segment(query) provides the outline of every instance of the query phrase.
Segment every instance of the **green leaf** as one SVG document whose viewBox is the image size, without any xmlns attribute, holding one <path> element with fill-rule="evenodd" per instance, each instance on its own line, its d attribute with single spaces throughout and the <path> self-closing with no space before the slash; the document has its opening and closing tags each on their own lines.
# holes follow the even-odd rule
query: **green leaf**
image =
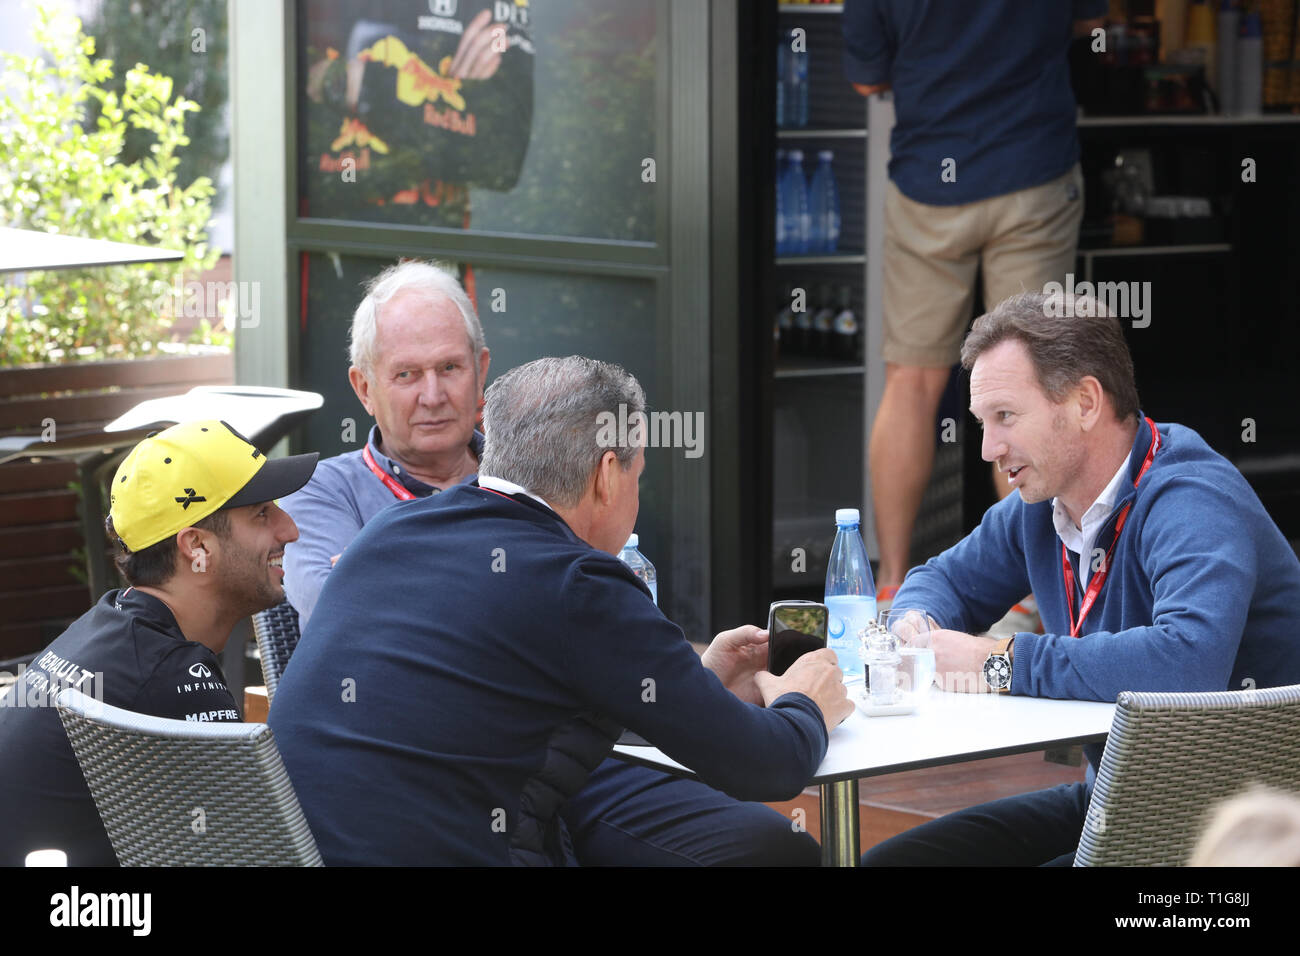
<svg viewBox="0 0 1300 956">
<path fill-rule="evenodd" d="M 97 268 L 73 272 L 30 272 L 20 286 L 0 275 L 0 365 L 107 356 L 127 357 L 154 353 L 158 342 L 173 338 L 173 315 L 156 306 L 160 286 L 164 291 L 179 271 L 183 280 L 213 266 L 219 254 L 205 242 L 214 189 L 208 176 L 189 174 L 188 185 L 177 174 L 190 139 L 185 128 L 185 114 L 199 110 L 195 103 L 175 93 L 177 86 L 170 77 L 140 64 L 123 78 L 114 76 L 111 59 L 91 60 L 97 45 L 82 32 L 78 21 L 55 7 L 38 7 L 33 33 L 46 58 L 0 54 L 6 79 L 0 111 L 0 222 L 16 227 L 46 229 L 120 241 L 162 244 L 185 249 L 181 266 L 157 264 Z M 229 343 L 229 334 L 202 324 L 189 337 L 216 344 Z M 127 154 L 128 133 L 147 139 L 145 150 Z M 104 9 L 122 4 L 107 0 Z"/>
</svg>

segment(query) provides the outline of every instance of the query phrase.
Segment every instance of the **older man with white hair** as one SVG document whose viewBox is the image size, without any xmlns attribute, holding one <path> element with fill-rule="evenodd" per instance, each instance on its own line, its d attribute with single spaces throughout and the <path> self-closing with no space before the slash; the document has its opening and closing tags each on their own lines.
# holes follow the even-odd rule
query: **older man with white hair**
<svg viewBox="0 0 1300 956">
<path fill-rule="evenodd" d="M 305 628 L 327 575 L 340 553 L 370 519 L 395 502 L 425 497 L 472 478 L 478 469 L 483 437 L 474 430 L 490 360 L 479 319 L 457 279 L 432 264 L 411 261 L 387 269 L 372 281 L 352 320 L 349 379 L 360 402 L 376 420 L 364 448 L 322 461 L 311 483 L 282 503 L 303 530 L 302 538 L 288 549 L 285 561 L 286 591 Z"/>
</svg>

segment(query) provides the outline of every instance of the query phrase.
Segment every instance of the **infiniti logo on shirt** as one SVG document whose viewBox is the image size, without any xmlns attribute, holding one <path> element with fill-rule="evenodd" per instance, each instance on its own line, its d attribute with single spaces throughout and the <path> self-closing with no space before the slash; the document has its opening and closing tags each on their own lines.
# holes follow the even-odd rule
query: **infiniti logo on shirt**
<svg viewBox="0 0 1300 956">
<path fill-rule="evenodd" d="M 207 666 L 201 663 L 197 663 L 188 668 L 188 673 L 195 678 L 206 678 L 211 676 L 211 671 Z"/>
</svg>

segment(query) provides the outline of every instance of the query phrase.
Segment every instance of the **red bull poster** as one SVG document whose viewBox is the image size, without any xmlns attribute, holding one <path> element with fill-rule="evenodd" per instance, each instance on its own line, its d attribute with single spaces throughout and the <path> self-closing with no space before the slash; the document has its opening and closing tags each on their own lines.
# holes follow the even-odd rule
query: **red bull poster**
<svg viewBox="0 0 1300 956">
<path fill-rule="evenodd" d="M 417 225 L 473 231 L 647 242 L 655 240 L 655 190 L 644 181 L 647 159 L 659 155 L 656 130 L 665 126 L 655 96 L 656 78 L 666 66 L 659 62 L 657 4 L 580 0 L 302 0 L 297 4 L 299 209 L 303 217 Z"/>
</svg>

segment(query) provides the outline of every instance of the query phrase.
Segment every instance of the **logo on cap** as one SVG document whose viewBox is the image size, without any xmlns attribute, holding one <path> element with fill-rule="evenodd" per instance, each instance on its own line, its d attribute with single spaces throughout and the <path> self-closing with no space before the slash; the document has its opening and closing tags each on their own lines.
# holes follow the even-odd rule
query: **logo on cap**
<svg viewBox="0 0 1300 956">
<path fill-rule="evenodd" d="M 185 488 L 186 497 L 175 497 L 175 501 L 182 504 L 183 511 L 187 509 L 190 503 L 205 502 L 206 498 L 202 496 L 197 496 L 194 488 Z"/>
</svg>

